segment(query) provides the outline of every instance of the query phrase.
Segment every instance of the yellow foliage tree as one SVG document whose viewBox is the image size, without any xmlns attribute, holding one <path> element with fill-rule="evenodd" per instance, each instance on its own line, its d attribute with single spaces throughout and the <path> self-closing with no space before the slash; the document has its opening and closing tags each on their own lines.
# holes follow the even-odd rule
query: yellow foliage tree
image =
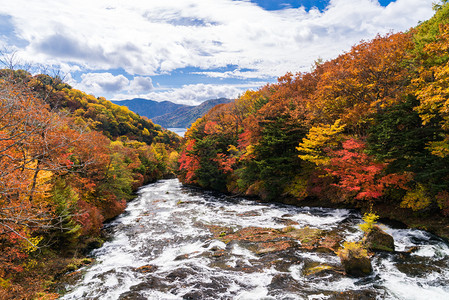
<svg viewBox="0 0 449 300">
<path fill-rule="evenodd" d="M 327 147 L 331 147 L 336 146 L 339 140 L 338 135 L 344 131 L 345 124 L 341 124 L 341 120 L 337 119 L 332 125 L 320 125 L 312 127 L 307 135 L 299 145 L 296 149 L 304 154 L 297 155 L 302 159 L 311 162 L 317 165 L 325 165 L 330 159 L 323 150 Z"/>
<path fill-rule="evenodd" d="M 401 207 L 405 208 L 409 208 L 415 211 L 421 210 L 426 208 L 427 207 L 432 203 L 431 198 L 427 195 L 427 191 L 425 187 L 421 184 L 417 184 L 417 186 L 413 189 L 409 190 L 404 197 L 401 203 Z"/>
<path fill-rule="evenodd" d="M 436 64 L 430 68 L 424 65 L 420 68 L 420 75 L 414 82 L 416 89 L 415 93 L 421 104 L 417 108 L 424 125 L 437 118 L 441 119 L 440 124 L 443 130 L 449 131 L 449 42 L 449 24 L 445 25 L 440 25 L 440 34 L 436 41 L 427 45 L 423 50 L 430 56 L 435 56 L 440 58 Z M 449 155 L 449 136 L 447 133 L 443 141 L 431 143 L 430 148 L 433 154 L 441 157 L 445 157 Z"/>
</svg>

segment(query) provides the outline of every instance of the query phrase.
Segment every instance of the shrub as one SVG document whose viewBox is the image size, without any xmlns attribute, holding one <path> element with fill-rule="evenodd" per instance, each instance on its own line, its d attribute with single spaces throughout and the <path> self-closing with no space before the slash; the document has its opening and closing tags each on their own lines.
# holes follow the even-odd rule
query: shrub
<svg viewBox="0 0 449 300">
<path fill-rule="evenodd" d="M 363 220 L 366 222 L 359 225 L 360 229 L 366 233 L 370 232 L 373 228 L 376 223 L 377 223 L 377 219 L 379 219 L 379 216 L 374 213 L 370 212 L 371 213 L 365 213 L 363 217 Z"/>
</svg>

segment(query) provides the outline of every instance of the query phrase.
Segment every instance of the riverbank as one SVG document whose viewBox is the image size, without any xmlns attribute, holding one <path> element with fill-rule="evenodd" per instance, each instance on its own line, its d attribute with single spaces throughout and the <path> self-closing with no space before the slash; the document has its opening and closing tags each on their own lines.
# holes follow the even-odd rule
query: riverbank
<svg viewBox="0 0 449 300">
<path fill-rule="evenodd" d="M 372 207 L 372 211 L 379 215 L 382 222 L 388 224 L 396 228 L 410 228 L 424 230 L 436 235 L 449 242 L 449 218 L 442 215 L 437 211 L 433 211 L 428 210 L 423 212 L 415 212 L 410 209 L 402 208 L 398 206 L 394 207 L 389 203 L 373 203 Z M 280 198 L 276 199 L 281 203 L 303 207 L 307 206 L 312 207 L 341 208 L 358 210 L 362 214 L 370 212 L 371 207 L 367 202 L 365 206 L 360 206 L 360 203 L 356 206 L 349 203 L 336 203 L 320 200 L 321 199 L 311 197 L 304 200 L 300 200 L 289 198 Z M 259 198 L 257 201 L 261 201 Z"/>
<path fill-rule="evenodd" d="M 67 300 L 87 298 L 106 299 L 253 299 L 268 298 L 272 299 L 323 298 L 368 298 L 385 297 L 393 299 L 413 299 L 418 294 L 424 298 L 443 299 L 449 295 L 448 267 L 449 247 L 442 240 L 423 231 L 385 227 L 395 240 L 397 252 L 373 254 L 372 258 L 374 271 L 372 275 L 362 279 L 345 276 L 339 259 L 335 252 L 341 242 L 358 240 L 363 234 L 358 226 L 363 221 L 355 210 L 322 208 L 298 207 L 276 203 L 268 203 L 183 187 L 177 180 L 163 180 L 140 189 L 138 199 L 129 203 L 125 213 L 109 224 L 109 230 L 113 238 L 91 254 L 96 258 L 96 263 L 81 270 L 84 276 L 68 287 L 68 293 L 62 298 Z"/>
<path fill-rule="evenodd" d="M 333 202 L 327 201 L 314 197 L 308 197 L 302 200 L 278 196 L 275 201 L 266 201 L 255 195 L 244 195 L 227 192 L 226 195 L 233 197 L 244 197 L 252 200 L 256 202 L 269 203 L 279 203 L 291 205 L 299 207 L 316 207 L 340 209 L 353 209 L 357 210 L 362 214 L 367 213 L 371 210 L 380 216 L 380 221 L 384 223 L 389 224 L 393 227 L 402 229 L 409 228 L 417 229 L 427 231 L 440 237 L 449 243 L 449 217 L 443 216 L 439 210 L 428 210 L 416 212 L 410 209 L 392 206 L 391 203 L 386 203 L 376 202 L 372 204 L 357 202 L 356 205 L 346 202 Z M 184 186 L 201 191 L 206 189 L 190 184 L 184 184 Z M 222 193 L 213 190 L 209 190 L 218 193 Z"/>
<path fill-rule="evenodd" d="M 239 197 L 191 187 L 173 185 L 177 188 L 174 192 L 172 184 L 165 189 L 159 189 L 158 197 L 147 205 L 155 205 L 154 209 L 143 207 L 139 203 L 141 195 L 151 186 L 160 186 L 171 180 L 163 180 L 142 188 L 136 198 L 130 202 L 125 214 L 109 221 L 108 234 L 103 236 L 104 241 L 108 236 L 112 239 L 117 232 L 115 227 L 123 223 L 123 217 L 130 214 L 137 214 L 135 206 L 139 206 L 142 211 L 135 220 L 136 225 L 146 228 L 144 220 L 148 217 L 158 218 L 160 212 L 161 218 L 166 219 L 164 205 L 173 200 L 169 207 L 180 212 L 184 210 L 193 211 L 189 207 L 206 201 L 200 198 L 213 199 L 211 203 L 206 200 L 207 205 L 217 206 L 243 220 L 252 218 L 256 220 L 262 217 L 264 221 L 245 221 L 245 226 L 238 225 L 237 221 L 223 223 L 219 217 L 222 212 L 218 213 L 216 218 L 200 222 L 196 221 L 189 225 L 199 229 L 206 235 L 211 234 L 213 238 L 224 243 L 224 247 L 210 244 L 200 253 L 178 251 L 174 261 L 183 261 L 204 257 L 213 260 L 212 266 L 235 272 L 262 271 L 269 267 L 279 253 L 285 253 L 289 256 L 296 251 L 302 251 L 315 255 L 334 255 L 344 237 L 340 233 L 349 229 L 357 236 L 358 227 L 352 228 L 345 219 L 355 217 L 352 213 L 348 214 L 348 209 L 352 209 L 348 203 L 327 203 L 318 199 L 309 199 L 302 201 L 279 198 L 279 204 L 252 197 L 244 200 L 246 208 L 241 211 L 226 207 L 243 200 Z M 91 240 L 66 253 L 46 253 L 45 264 L 40 265 L 28 274 L 38 274 L 42 278 L 46 277 L 45 286 L 34 286 L 32 281 L 27 280 L 29 289 L 42 290 L 37 295 L 49 299 L 55 299 L 64 294 L 67 285 L 74 285 L 82 280 L 86 267 L 95 260 L 85 257 L 90 251 L 100 248 L 103 243 L 99 240 Z M 399 230 L 410 228 L 422 229 L 447 239 L 447 224 L 440 218 L 425 217 L 411 213 L 405 209 L 392 210 L 390 206 L 374 205 L 373 210 L 383 218 L 380 222 Z M 309 279 L 317 280 L 323 276 L 333 276 L 335 280 L 343 278 L 341 265 L 336 261 L 329 263 L 309 261 L 300 270 Z M 340 222 L 345 221 L 338 226 L 331 225 L 331 230 L 327 230 L 321 225 L 320 229 L 309 229 L 304 220 L 309 220 L 311 214 L 325 215 L 330 213 L 334 208 Z M 259 262 L 252 262 L 253 266 L 246 263 L 239 266 L 231 266 L 226 263 L 232 256 L 232 245 L 251 251 L 254 255 L 262 257 Z M 277 210 L 285 204 L 292 205 L 306 213 L 298 217 L 291 213 L 285 213 L 271 219 L 273 213 L 269 211 L 262 212 L 261 207 L 272 207 Z M 284 257 L 285 261 L 273 264 L 279 268 L 288 272 L 288 265 L 299 262 L 295 259 Z M 292 279 L 278 275 L 273 282 L 273 287 L 283 286 Z M 145 234 L 142 229 L 131 229 L 130 238 L 137 238 L 137 234 Z M 368 291 L 345 291 L 345 295 L 356 295 L 360 292 L 364 295 L 373 295 Z M 172 226 L 166 226 L 158 232 L 173 232 Z M 369 208 L 357 208 L 362 214 Z M 152 272 L 156 269 L 149 263 L 142 267 L 151 266 Z M 181 239 L 179 243 L 181 248 L 185 246 Z M 414 246 L 402 246 L 406 250 Z M 185 193 L 193 197 L 186 198 Z M 297 211 L 292 206 L 291 211 Z"/>
</svg>

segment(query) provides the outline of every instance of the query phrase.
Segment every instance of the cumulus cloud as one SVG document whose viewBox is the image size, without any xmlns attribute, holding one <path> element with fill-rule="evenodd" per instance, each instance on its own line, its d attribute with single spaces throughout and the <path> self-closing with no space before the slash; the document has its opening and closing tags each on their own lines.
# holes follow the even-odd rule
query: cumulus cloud
<svg viewBox="0 0 449 300">
<path fill-rule="evenodd" d="M 254 83 L 232 85 L 228 84 L 219 85 L 215 84 L 196 84 L 184 85 L 179 88 L 160 90 L 162 89 L 156 89 L 152 92 L 145 94 L 117 94 L 112 98 L 120 100 L 140 97 L 157 101 L 170 101 L 176 103 L 190 105 L 197 105 L 206 100 L 221 98 L 228 98 L 232 99 L 237 97 L 245 91 L 249 89 L 256 89 L 265 83 L 262 82 L 252 82 Z"/>
<path fill-rule="evenodd" d="M 58 56 L 62 60 L 85 58 L 87 67 L 94 69 L 102 62 L 110 68 L 124 68 L 128 73 L 152 75 L 160 71 L 168 72 L 176 68 L 191 66 L 210 68 L 222 66 L 232 63 L 247 67 L 259 62 L 259 68 L 266 72 L 285 72 L 289 65 L 296 64 L 306 65 L 314 57 L 331 57 L 363 38 L 371 38 L 379 32 L 384 33 L 390 30 L 405 30 L 430 16 L 432 0 L 398 0 L 385 8 L 380 6 L 376 0 L 331 0 L 328 8 L 322 12 L 316 10 L 306 11 L 302 8 L 277 11 L 267 11 L 248 1 L 214 0 L 188 0 L 112 2 L 106 0 L 90 1 L 85 0 L 60 4 L 52 0 L 33 1 L 15 0 L 7 6 L 0 7 L 0 12 L 12 16 L 16 31 L 31 44 L 26 49 L 31 56 L 33 50 L 43 52 L 48 56 Z"/>
<path fill-rule="evenodd" d="M 77 82 L 72 79 L 70 83 L 75 87 L 86 92 L 99 95 L 112 94 L 122 91 L 128 92 L 133 94 L 146 93 L 150 92 L 153 88 L 152 79 L 148 77 L 135 76 L 132 80 L 128 80 L 124 75 L 114 75 L 107 72 L 101 73 L 88 73 L 81 75 L 81 82 Z"/>
<path fill-rule="evenodd" d="M 179 68 L 194 67 L 204 70 L 203 74 L 215 78 L 255 78 L 262 79 L 278 77 L 288 72 L 307 71 L 316 58 L 331 59 L 363 39 L 371 39 L 378 33 L 406 30 L 432 15 L 432 0 L 397 0 L 386 7 L 380 6 L 378 0 L 331 0 L 329 5 L 323 12 L 315 9 L 307 11 L 303 8 L 288 8 L 276 11 L 268 11 L 247 0 L 175 0 L 165 1 L 145 0 L 123 1 L 95 0 L 64 1 L 46 0 L 37 1 L 15 0 L 0 7 L 0 15 L 4 15 L 18 40 L 24 41 L 22 49 L 25 58 L 41 64 L 76 64 L 86 72 L 94 73 L 98 70 L 124 69 L 128 74 L 142 77 L 168 73 Z M 82 84 L 107 91 L 120 87 L 130 91 L 135 89 L 140 93 L 151 87 L 151 82 L 139 79 L 129 84 L 123 78 L 109 86 L 103 82 L 97 83 L 98 87 L 87 77 Z M 251 69 L 253 73 L 241 72 L 229 72 L 222 74 L 207 71 L 235 64 L 240 69 Z"/>
<path fill-rule="evenodd" d="M 81 76 L 81 82 L 74 86 L 87 92 L 95 94 L 117 92 L 124 89 L 129 86 L 129 80 L 125 76 L 121 75 L 115 76 L 110 73 L 86 73 Z"/>
<path fill-rule="evenodd" d="M 41 52 L 50 56 L 57 57 L 64 59 L 66 58 L 69 59 L 86 61 L 102 62 L 107 61 L 103 50 L 100 44 L 93 47 L 90 47 L 81 41 L 66 35 L 57 33 L 46 37 L 35 45 L 36 49 Z"/>
<path fill-rule="evenodd" d="M 153 90 L 152 78 L 148 77 L 144 77 L 136 76 L 130 83 L 128 89 L 131 93 L 146 93 L 152 90 Z"/>
</svg>

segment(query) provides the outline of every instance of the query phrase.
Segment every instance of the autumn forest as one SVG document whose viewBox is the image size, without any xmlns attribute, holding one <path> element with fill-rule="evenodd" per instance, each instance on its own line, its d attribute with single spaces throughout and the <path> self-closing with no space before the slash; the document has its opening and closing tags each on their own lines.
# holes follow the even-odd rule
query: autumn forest
<svg viewBox="0 0 449 300">
<path fill-rule="evenodd" d="M 0 72 L 0 298 L 15 297 L 52 299 L 58 297 L 57 280 L 70 269 L 89 262 L 85 255 L 104 241 L 102 230 L 103 223 L 121 214 L 140 186 L 159 179 L 177 176 L 183 184 L 269 201 L 278 201 L 298 205 L 313 205 L 356 208 L 402 221 L 408 225 L 432 231 L 447 239 L 449 234 L 449 4 L 435 6 L 435 17 L 408 31 L 378 36 L 372 40 L 361 42 L 329 62 L 317 59 L 310 72 L 283 75 L 276 84 L 268 84 L 255 91 L 249 90 L 230 103 L 217 105 L 191 126 L 182 138 L 147 119 L 101 97 L 96 98 L 66 84 L 60 76 L 34 75 L 26 71 L 4 68 Z"/>
<path fill-rule="evenodd" d="M 378 211 L 399 213 L 383 216 L 397 218 L 409 224 L 413 223 L 410 218 L 424 218 L 440 221 L 447 226 L 436 225 L 433 229 L 448 237 L 447 220 L 449 213 L 449 75 L 449 23 L 449 4 L 437 7 L 433 18 L 404 33 L 391 33 L 353 46 L 351 50 L 330 61 L 317 60 L 311 72 L 285 75 L 279 79 L 277 84 L 269 84 L 256 91 L 248 91 L 233 102 L 216 106 L 204 117 L 196 121 L 187 132 L 180 158 L 180 177 L 182 182 L 216 190 L 261 198 L 267 201 L 284 201 L 298 205 L 317 202 L 326 205 L 359 207 L 368 212 L 378 205 Z M 431 229 L 431 224 L 421 224 L 422 228 Z"/>
<path fill-rule="evenodd" d="M 5 69 L 1 71 L 0 92 L 0 195 L 0 299 L 8 298 L 6 293 L 18 298 L 26 298 L 45 288 L 45 281 L 67 271 L 67 265 L 79 263 L 74 257 L 102 244 L 101 230 L 104 222 L 122 213 L 128 201 L 134 197 L 133 193 L 139 186 L 174 174 L 177 158 L 178 136 L 139 116 L 124 107 L 113 104 L 103 98 L 97 98 L 74 89 L 62 82 L 60 78 L 43 75 L 30 76 L 26 71 Z"/>
</svg>

